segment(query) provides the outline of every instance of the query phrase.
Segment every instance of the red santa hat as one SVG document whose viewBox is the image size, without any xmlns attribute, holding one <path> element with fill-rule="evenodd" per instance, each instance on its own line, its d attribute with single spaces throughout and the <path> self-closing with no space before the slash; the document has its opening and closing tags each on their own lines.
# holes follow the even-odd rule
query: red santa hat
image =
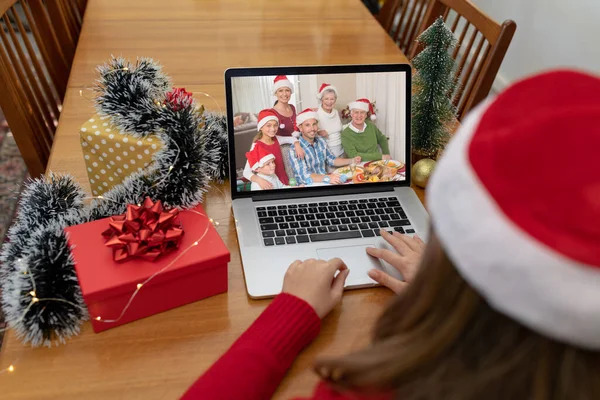
<svg viewBox="0 0 600 400">
<path fill-rule="evenodd" d="M 437 166 L 428 186 L 428 206 L 435 231 L 447 253 L 464 279 L 487 300 L 492 307 L 535 331 L 557 340 L 585 348 L 600 349 L 600 164 L 597 154 L 600 142 L 600 78 L 572 71 L 553 71 L 517 83 L 496 98 L 481 105 L 464 120 L 462 126 L 449 144 Z"/>
<path fill-rule="evenodd" d="M 310 119 L 314 119 L 318 121 L 318 114 L 316 110 L 317 109 L 310 108 L 306 108 L 296 116 L 296 127 L 306 121 Z"/>
<path fill-rule="evenodd" d="M 324 83 L 320 86 L 319 91 L 317 96 L 318 100 L 322 100 L 323 95 L 326 90 L 330 90 L 334 92 L 337 98 L 338 95 L 337 90 L 333 85 L 326 83 Z"/>
<path fill-rule="evenodd" d="M 279 88 L 285 87 L 289 88 L 293 94 L 293 86 L 291 82 L 285 75 L 278 75 L 274 80 L 274 88 L 273 93 L 276 93 Z"/>
<path fill-rule="evenodd" d="M 360 98 L 362 99 L 357 99 L 356 101 L 349 103 L 349 108 L 350 110 L 355 109 L 364 111 L 370 113 L 370 118 L 373 122 L 374 121 L 376 120 L 376 116 L 373 107 L 371 103 L 368 99 L 364 98 Z"/>
<path fill-rule="evenodd" d="M 276 121 L 279 126 L 279 119 L 277 115 L 274 110 L 270 109 L 265 109 L 261 111 L 260 110 L 258 117 L 257 130 L 261 131 L 260 130 L 267 122 L 272 121 Z"/>
<path fill-rule="evenodd" d="M 275 155 L 263 147 L 259 145 L 255 145 L 250 151 L 246 153 L 246 157 L 251 168 L 254 171 L 259 168 L 264 166 L 268 160 L 275 159 Z"/>
</svg>

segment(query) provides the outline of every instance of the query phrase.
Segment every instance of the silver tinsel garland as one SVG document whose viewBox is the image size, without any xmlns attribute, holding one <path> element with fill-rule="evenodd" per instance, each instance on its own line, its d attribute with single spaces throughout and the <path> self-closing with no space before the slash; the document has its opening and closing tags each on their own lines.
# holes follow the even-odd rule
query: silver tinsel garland
<svg viewBox="0 0 600 400">
<path fill-rule="evenodd" d="M 99 113 L 110 116 L 113 123 L 123 131 L 139 137 L 155 132 L 165 145 L 153 156 L 154 162 L 149 169 L 131 175 L 121 184 L 84 206 L 85 193 L 72 177 L 67 175 L 52 175 L 29 182 L 21 197 L 17 218 L 7 234 L 8 241 L 4 244 L 0 253 L 0 276 L 2 288 L 1 304 L 9 327 L 13 329 L 21 340 L 34 346 L 58 344 L 79 333 L 81 323 L 89 317 L 83 300 L 64 228 L 125 212 L 127 204 L 139 204 L 148 196 L 170 207 L 192 208 L 201 202 L 211 180 L 224 181 L 228 173 L 226 118 L 218 113 L 201 112 L 194 101 L 184 103 L 184 107 L 175 107 L 164 100 L 169 87 L 169 80 L 159 65 L 150 59 L 142 58 L 134 65 L 121 58 L 114 58 L 98 68 L 100 75 L 97 85 L 96 107 Z"/>
</svg>

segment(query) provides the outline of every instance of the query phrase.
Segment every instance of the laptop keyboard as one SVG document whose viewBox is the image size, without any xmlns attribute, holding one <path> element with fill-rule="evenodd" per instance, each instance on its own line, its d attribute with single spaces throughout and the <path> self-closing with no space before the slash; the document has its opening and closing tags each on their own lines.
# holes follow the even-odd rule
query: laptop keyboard
<svg viewBox="0 0 600 400">
<path fill-rule="evenodd" d="M 415 232 L 402 207 L 396 197 L 382 197 L 368 199 L 333 201 L 327 201 L 315 203 L 304 203 L 255 207 L 263 240 L 264 246 L 287 245 L 345 239 L 362 238 L 380 236 L 380 229 L 410 234 Z"/>
</svg>

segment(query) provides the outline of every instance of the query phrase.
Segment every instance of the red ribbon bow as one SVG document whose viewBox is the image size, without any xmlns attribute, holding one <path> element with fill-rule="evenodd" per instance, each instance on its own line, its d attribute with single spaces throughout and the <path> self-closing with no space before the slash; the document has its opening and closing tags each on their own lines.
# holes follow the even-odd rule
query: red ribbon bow
<svg viewBox="0 0 600 400">
<path fill-rule="evenodd" d="M 192 93 L 188 92 L 183 88 L 174 88 L 171 92 L 166 93 L 165 103 L 171 106 L 174 111 L 178 111 L 189 106 L 192 102 Z"/>
<path fill-rule="evenodd" d="M 116 262 L 122 262 L 137 258 L 142 258 L 153 262 L 160 256 L 168 253 L 177 249 L 184 233 L 181 224 L 177 218 L 179 211 L 175 209 L 165 211 L 160 200 L 156 202 L 147 197 L 141 206 L 131 204 L 127 205 L 127 210 L 125 214 L 110 217 L 109 228 L 101 234 L 106 238 L 105 245 L 113 249 L 113 257 Z"/>
</svg>

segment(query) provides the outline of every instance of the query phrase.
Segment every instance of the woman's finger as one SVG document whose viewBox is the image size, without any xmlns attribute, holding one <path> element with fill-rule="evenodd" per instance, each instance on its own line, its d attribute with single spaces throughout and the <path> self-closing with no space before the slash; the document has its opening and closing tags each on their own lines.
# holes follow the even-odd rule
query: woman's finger
<svg viewBox="0 0 600 400">
<path fill-rule="evenodd" d="M 421 250 L 421 247 L 417 241 L 409 236 L 396 232 L 395 231 L 393 236 L 402 242 L 411 250 L 418 252 Z"/>
<path fill-rule="evenodd" d="M 398 294 L 404 289 L 407 284 L 404 282 L 392 277 L 388 274 L 382 271 L 374 269 L 368 271 L 369 277 L 377 282 L 393 291 L 394 293 Z"/>
<path fill-rule="evenodd" d="M 390 264 L 400 272 L 404 273 L 405 268 L 405 263 L 404 258 L 400 255 L 386 249 L 382 249 L 373 247 L 368 247 L 366 250 L 368 254 L 372 256 L 380 259 L 385 261 Z"/>
<path fill-rule="evenodd" d="M 332 293 L 332 297 L 338 301 L 341 299 L 346 279 L 349 274 L 349 269 L 345 269 L 338 274 L 333 281 L 331 293 Z"/>
<path fill-rule="evenodd" d="M 404 255 L 412 249 L 403 241 L 399 240 L 397 236 L 393 234 L 399 234 L 396 232 L 392 234 L 382 229 L 381 232 L 381 237 L 389 243 L 399 254 Z"/>
<path fill-rule="evenodd" d="M 343 261 L 342 259 L 336 257 L 327 261 L 327 265 L 326 267 L 333 277 L 336 271 L 343 271 L 348 269 L 346 265 Z"/>
</svg>

